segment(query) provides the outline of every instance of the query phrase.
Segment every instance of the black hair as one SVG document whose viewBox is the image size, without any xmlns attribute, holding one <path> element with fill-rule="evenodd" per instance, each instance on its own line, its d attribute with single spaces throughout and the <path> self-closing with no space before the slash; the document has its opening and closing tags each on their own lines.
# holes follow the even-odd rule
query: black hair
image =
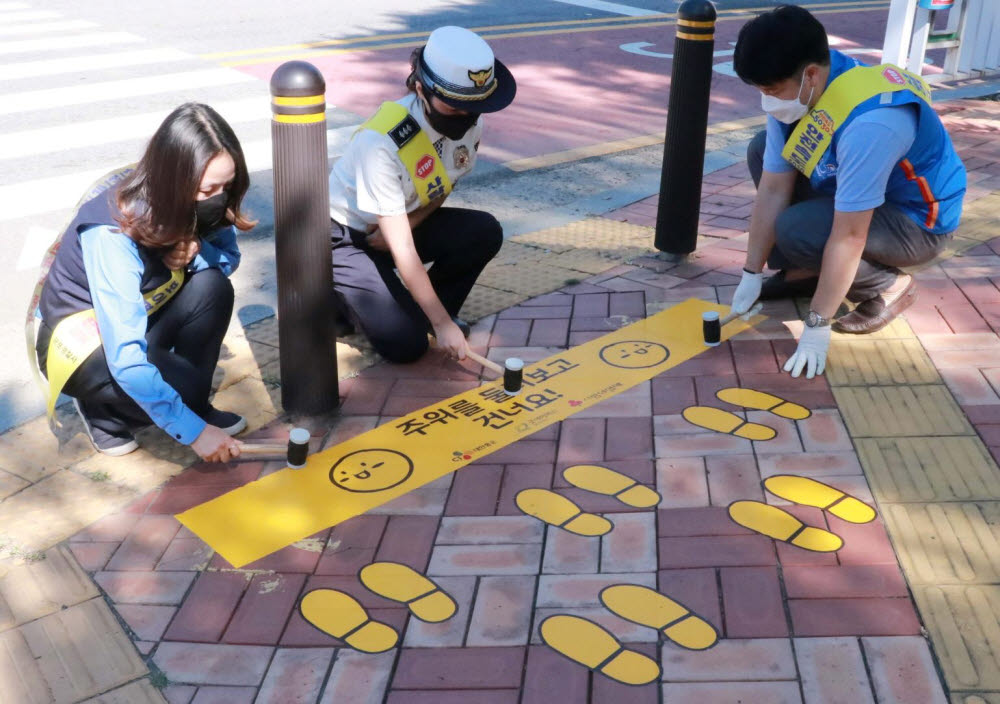
<svg viewBox="0 0 1000 704">
<path fill-rule="evenodd" d="M 830 61 L 828 38 L 824 27 L 812 14 L 802 7 L 791 5 L 780 5 L 775 9 L 759 15 L 744 25 L 739 34 L 734 55 L 734 68 L 737 74 L 745 83 L 757 86 L 771 86 L 795 76 L 809 64 L 829 65 Z"/>
<path fill-rule="evenodd" d="M 416 92 L 416 84 L 419 79 L 419 64 L 423 51 L 424 47 L 422 46 L 412 50 L 409 61 L 410 63 L 410 72 L 405 83 L 406 87 L 409 92 Z"/>
<path fill-rule="evenodd" d="M 216 156 L 226 151 L 235 163 L 235 178 L 227 188 L 227 218 L 242 230 L 249 230 L 255 224 L 240 212 L 240 205 L 249 185 L 247 166 L 239 141 L 229 124 L 210 106 L 186 102 L 167 116 L 151 139 L 141 160 L 117 190 L 116 199 L 121 215 L 117 220 L 124 232 L 137 242 L 148 247 L 165 247 L 195 237 L 195 202 L 199 186 L 208 163 Z"/>
</svg>

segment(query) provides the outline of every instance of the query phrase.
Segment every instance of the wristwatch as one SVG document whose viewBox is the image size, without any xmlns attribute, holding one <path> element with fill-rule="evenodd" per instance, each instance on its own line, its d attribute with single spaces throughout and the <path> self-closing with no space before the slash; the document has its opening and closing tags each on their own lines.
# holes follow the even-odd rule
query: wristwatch
<svg viewBox="0 0 1000 704">
<path fill-rule="evenodd" d="M 827 318 L 824 318 L 814 311 L 810 310 L 804 321 L 806 326 L 811 328 L 828 326 L 831 324 L 831 320 Z"/>
</svg>

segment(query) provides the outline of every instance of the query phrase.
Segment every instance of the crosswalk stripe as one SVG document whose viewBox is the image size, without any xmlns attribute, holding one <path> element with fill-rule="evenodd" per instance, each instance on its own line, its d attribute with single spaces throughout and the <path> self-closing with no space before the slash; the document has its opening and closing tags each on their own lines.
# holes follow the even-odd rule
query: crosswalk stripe
<svg viewBox="0 0 1000 704">
<path fill-rule="evenodd" d="M 0 11 L 24 10 L 29 8 L 29 4 L 18 2 L 2 2 L 0 5 Z"/>
<path fill-rule="evenodd" d="M 65 37 L 51 37 L 14 41 L 8 41 L 0 44 L 0 54 L 11 54 L 79 48 L 97 46 L 143 43 L 147 40 L 129 32 L 97 32 L 87 34 Z"/>
<path fill-rule="evenodd" d="M 0 223 L 69 208 L 77 201 L 84 190 L 98 178 L 124 163 L 120 161 L 106 163 L 98 168 L 60 176 L 32 180 L 0 187 Z M 251 173 L 270 170 L 272 166 L 272 147 L 270 138 L 241 142 L 248 169 Z M 341 147 L 357 129 L 357 125 L 348 125 L 328 130 L 329 155 L 338 154 Z"/>
<path fill-rule="evenodd" d="M 0 27 L 0 37 L 7 36 L 20 36 L 34 34 L 51 34 L 88 29 L 99 26 L 96 22 L 84 20 L 68 20 L 64 21 L 41 22 Z"/>
<path fill-rule="evenodd" d="M 93 103 L 101 101 L 152 95 L 178 90 L 188 91 L 201 88 L 258 81 L 252 76 L 234 69 L 219 68 L 157 75 L 98 83 L 17 93 L 0 94 L 0 115 Z"/>
<path fill-rule="evenodd" d="M 63 14 L 52 11 L 32 11 L 13 11 L 0 13 L 0 23 L 7 25 L 18 22 L 24 22 L 62 18 Z"/>
<path fill-rule="evenodd" d="M 0 135 L 0 160 L 14 159 L 74 149 L 78 149 L 146 137 L 152 134 L 173 108 L 146 113 L 120 116 L 112 118 L 67 124 L 17 132 L 10 132 Z M 218 103 L 212 105 L 231 125 L 265 119 L 271 116 L 269 97 L 261 97 Z"/>
<path fill-rule="evenodd" d="M 0 80 L 9 80 L 89 71 L 101 69 L 192 60 L 197 58 L 193 55 L 176 49 L 161 48 L 155 49 L 130 51 L 117 53 L 92 55 L 0 65 Z"/>
</svg>

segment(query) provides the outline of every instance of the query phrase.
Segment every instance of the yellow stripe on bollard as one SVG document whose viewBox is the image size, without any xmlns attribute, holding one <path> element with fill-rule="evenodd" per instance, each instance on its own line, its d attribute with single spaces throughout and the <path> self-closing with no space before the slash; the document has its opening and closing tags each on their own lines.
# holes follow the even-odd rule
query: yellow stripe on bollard
<svg viewBox="0 0 1000 704">
<path fill-rule="evenodd" d="M 325 101 L 325 95 L 321 94 L 320 95 L 296 97 L 292 97 L 272 96 L 272 103 L 277 106 L 301 106 L 322 105 Z"/>
<path fill-rule="evenodd" d="M 714 34 L 694 34 L 678 31 L 675 36 L 681 39 L 697 41 L 714 41 Z"/>
<path fill-rule="evenodd" d="M 294 123 L 298 124 L 311 123 L 316 123 L 325 120 L 325 112 L 296 115 L 277 114 L 273 115 L 274 121 L 284 123 Z"/>
<path fill-rule="evenodd" d="M 682 26 L 689 27 L 706 28 L 704 27 L 713 28 L 717 22 L 713 21 L 695 21 L 683 19 L 678 19 L 677 24 Z"/>
</svg>

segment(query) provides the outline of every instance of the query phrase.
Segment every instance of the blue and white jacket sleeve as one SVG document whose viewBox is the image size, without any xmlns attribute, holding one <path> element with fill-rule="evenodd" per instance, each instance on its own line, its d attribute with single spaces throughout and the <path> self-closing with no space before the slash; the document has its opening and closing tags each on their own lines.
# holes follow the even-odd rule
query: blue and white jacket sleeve
<svg viewBox="0 0 1000 704">
<path fill-rule="evenodd" d="M 192 273 L 210 268 L 216 268 L 220 270 L 228 277 L 238 268 L 241 258 L 236 238 L 237 230 L 235 226 L 231 225 L 212 231 L 205 237 L 201 239 L 200 251 L 188 265 L 188 271 Z"/>
<path fill-rule="evenodd" d="M 140 287 L 144 268 L 136 243 L 125 235 L 106 226 L 87 229 L 80 237 L 83 259 L 102 343 L 111 375 L 128 395 L 143 409 L 156 424 L 181 443 L 192 444 L 206 426 L 206 422 L 185 405 L 180 396 L 162 377 L 159 371 L 148 359 L 146 338 L 147 315 Z"/>
</svg>

